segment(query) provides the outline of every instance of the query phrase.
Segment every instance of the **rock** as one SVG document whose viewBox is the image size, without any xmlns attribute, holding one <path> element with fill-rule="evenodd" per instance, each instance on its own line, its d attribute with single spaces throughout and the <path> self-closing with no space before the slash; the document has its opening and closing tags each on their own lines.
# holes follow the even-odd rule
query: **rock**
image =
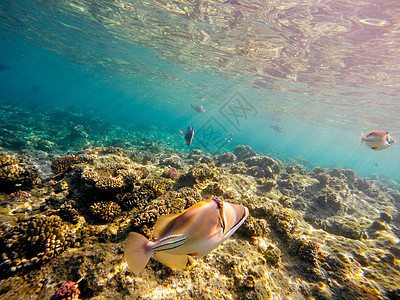
<svg viewBox="0 0 400 300">
<path fill-rule="evenodd" d="M 305 169 L 300 165 L 291 165 L 286 167 L 286 171 L 288 174 L 292 174 L 297 173 L 301 175 L 305 175 L 306 173 Z"/>
<path fill-rule="evenodd" d="M 162 165 L 172 167 L 178 169 L 182 169 L 184 165 L 184 163 L 182 159 L 177 155 L 172 155 L 170 156 L 162 157 L 159 164 Z"/>
<path fill-rule="evenodd" d="M 191 168 L 187 174 L 182 175 L 179 179 L 179 183 L 185 186 L 191 186 L 197 183 L 204 182 L 204 181 L 213 179 L 217 177 L 217 170 L 214 168 L 208 165 L 200 163 Z"/>
<path fill-rule="evenodd" d="M 238 160 L 241 161 L 248 158 L 252 157 L 256 155 L 256 152 L 252 150 L 250 146 L 239 145 L 234 149 L 234 153 Z"/>
<path fill-rule="evenodd" d="M 325 230 L 329 232 L 334 234 L 343 236 L 352 239 L 356 240 L 360 240 L 361 238 L 365 238 L 367 237 L 363 230 L 361 229 L 360 225 L 357 221 L 349 219 L 343 219 L 339 220 L 333 219 L 335 220 L 327 220 L 324 224 L 323 226 Z"/>
<path fill-rule="evenodd" d="M 275 266 L 279 264 L 281 260 L 281 252 L 279 248 L 275 247 L 270 245 L 267 249 L 263 255 L 269 265 Z"/>
<path fill-rule="evenodd" d="M 216 159 L 217 163 L 222 164 L 232 163 L 236 161 L 237 160 L 236 155 L 230 152 L 226 152 L 216 157 Z"/>
<path fill-rule="evenodd" d="M 380 219 L 388 224 L 392 224 L 391 223 L 393 219 L 393 217 L 387 213 L 385 212 L 381 212 L 380 215 Z"/>
</svg>

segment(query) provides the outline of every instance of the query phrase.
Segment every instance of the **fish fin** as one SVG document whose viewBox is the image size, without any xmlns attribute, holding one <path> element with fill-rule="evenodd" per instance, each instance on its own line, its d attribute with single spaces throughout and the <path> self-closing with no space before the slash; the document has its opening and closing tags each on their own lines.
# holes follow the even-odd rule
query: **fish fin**
<svg viewBox="0 0 400 300">
<path fill-rule="evenodd" d="M 378 150 L 378 147 L 374 146 L 376 147 L 372 147 L 370 148 L 376 151 Z"/>
<path fill-rule="evenodd" d="M 155 252 L 157 252 L 169 250 L 177 248 L 185 244 L 186 238 L 183 234 L 178 234 L 180 235 L 173 235 L 167 236 L 159 240 L 157 240 L 155 246 L 151 249 Z"/>
<path fill-rule="evenodd" d="M 181 130 L 178 130 L 183 134 L 185 133 Z"/>
<path fill-rule="evenodd" d="M 365 140 L 365 136 L 364 136 L 363 132 L 361 132 L 360 137 L 360 144 L 362 147 L 362 143 L 363 144 Z"/>
<path fill-rule="evenodd" d="M 188 257 L 187 255 L 174 255 L 169 253 L 163 252 L 158 252 L 154 254 L 154 258 L 174 270 L 179 269 L 185 269 L 186 265 L 187 265 Z"/>
<path fill-rule="evenodd" d="M 176 219 L 180 214 L 170 214 L 168 215 L 164 215 L 159 217 L 157 220 L 153 229 L 153 236 L 156 238 L 158 238 L 162 233 L 169 225 L 172 221 Z"/>
<path fill-rule="evenodd" d="M 147 238 L 140 234 L 135 232 L 131 232 L 128 237 L 124 249 L 124 258 L 128 264 L 129 268 L 137 275 L 144 269 L 147 264 L 149 260 L 152 252 L 148 250 L 146 246 L 148 245 L 149 241 Z"/>
</svg>

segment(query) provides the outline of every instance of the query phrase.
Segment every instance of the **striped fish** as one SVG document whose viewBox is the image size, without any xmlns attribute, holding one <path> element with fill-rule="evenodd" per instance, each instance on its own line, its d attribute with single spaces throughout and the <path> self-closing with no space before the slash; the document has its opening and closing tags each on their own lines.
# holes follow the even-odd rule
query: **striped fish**
<svg viewBox="0 0 400 300">
<path fill-rule="evenodd" d="M 131 232 L 127 239 L 124 251 L 124 257 L 130 268 L 135 274 L 139 274 L 146 266 L 151 256 L 173 269 L 185 269 L 188 260 L 188 256 L 200 257 L 204 256 L 217 247 L 228 238 L 241 226 L 248 216 L 248 209 L 244 206 L 232 204 L 216 199 L 210 199 L 200 202 L 190 207 L 182 213 L 178 214 L 166 215 L 159 217 L 153 229 L 153 234 L 157 240 L 150 241 L 142 235 L 135 232 Z"/>
</svg>

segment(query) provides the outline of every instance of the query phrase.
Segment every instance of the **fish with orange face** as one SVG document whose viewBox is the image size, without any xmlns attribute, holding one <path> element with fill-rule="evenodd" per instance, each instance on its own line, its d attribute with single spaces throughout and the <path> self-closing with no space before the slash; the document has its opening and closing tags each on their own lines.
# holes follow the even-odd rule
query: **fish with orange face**
<svg viewBox="0 0 400 300">
<path fill-rule="evenodd" d="M 376 130 L 369 132 L 365 137 L 364 135 L 361 131 L 360 140 L 361 146 L 364 142 L 372 149 L 378 151 L 383 150 L 389 147 L 395 143 L 396 143 L 396 141 L 391 135 L 388 131 L 380 130 Z"/>
<path fill-rule="evenodd" d="M 246 219 L 249 213 L 246 207 L 215 199 L 207 199 L 196 204 L 179 214 L 166 215 L 159 217 L 153 229 L 153 234 L 157 240 L 150 241 L 142 235 L 133 231 L 128 236 L 124 250 L 124 257 L 130 268 L 135 274 L 139 274 L 146 266 L 151 256 L 173 269 L 185 269 L 188 260 L 188 256 L 200 257 L 204 256 L 217 247 L 234 233 L 243 223 Z"/>
</svg>

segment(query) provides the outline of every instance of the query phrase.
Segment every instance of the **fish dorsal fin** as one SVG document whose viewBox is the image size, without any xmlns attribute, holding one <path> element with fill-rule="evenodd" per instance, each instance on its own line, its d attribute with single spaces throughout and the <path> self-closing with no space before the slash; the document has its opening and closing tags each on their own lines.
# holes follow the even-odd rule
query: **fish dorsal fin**
<svg viewBox="0 0 400 300">
<path fill-rule="evenodd" d="M 174 270 L 179 269 L 183 269 L 187 266 L 188 256 L 186 255 L 175 255 L 167 253 L 163 251 L 159 252 L 154 253 L 154 258 Z"/>
<path fill-rule="evenodd" d="M 179 216 L 182 214 L 168 214 L 170 215 L 165 215 L 161 216 L 157 219 L 156 223 L 153 229 L 153 236 L 156 238 L 160 237 L 162 233 L 169 225 L 169 224 Z"/>
</svg>

